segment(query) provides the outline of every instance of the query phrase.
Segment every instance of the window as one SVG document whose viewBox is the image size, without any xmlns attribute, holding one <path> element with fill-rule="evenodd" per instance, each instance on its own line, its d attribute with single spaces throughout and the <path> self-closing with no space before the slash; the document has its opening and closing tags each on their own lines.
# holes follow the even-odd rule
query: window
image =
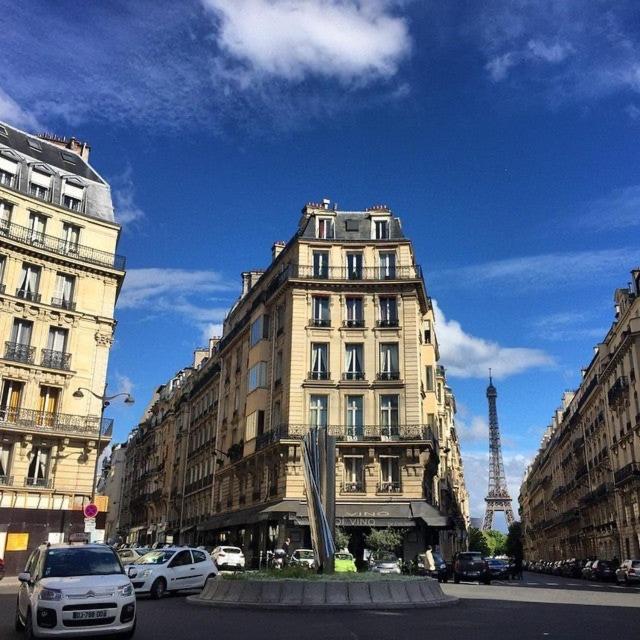
<svg viewBox="0 0 640 640">
<path fill-rule="evenodd" d="M 384 380 L 398 380 L 400 376 L 399 371 L 398 343 L 382 343 L 380 346 L 380 360 L 379 379 Z"/>
<path fill-rule="evenodd" d="M 360 221 L 356 219 L 347 219 L 345 222 L 345 230 L 348 232 L 358 232 L 360 227 Z"/>
<path fill-rule="evenodd" d="M 281 419 L 281 404 L 279 400 L 274 402 L 273 406 L 273 410 L 271 420 L 271 430 L 275 430 L 280 427 Z"/>
<path fill-rule="evenodd" d="M 389 438 L 390 437 L 396 437 L 398 434 L 398 417 L 399 395 L 380 395 L 380 424 L 382 428 L 382 436 Z"/>
<path fill-rule="evenodd" d="M 380 463 L 380 483 L 378 489 L 380 493 L 391 493 L 400 491 L 400 475 L 399 458 L 395 456 L 389 456 L 381 455 L 379 459 Z"/>
<path fill-rule="evenodd" d="M 189 550 L 184 550 L 177 553 L 170 562 L 169 567 L 175 567 L 184 566 L 192 564 L 192 558 Z"/>
<path fill-rule="evenodd" d="M 316 218 L 317 227 L 316 232 L 316 237 L 320 239 L 334 239 L 334 222 L 333 218 Z"/>
<path fill-rule="evenodd" d="M 251 328 L 250 346 L 252 347 L 260 341 L 269 337 L 269 316 L 263 315 L 252 323 Z"/>
<path fill-rule="evenodd" d="M 310 379 L 321 380 L 325 380 L 329 379 L 328 362 L 328 343 L 311 343 L 311 369 L 309 377 Z"/>
<path fill-rule="evenodd" d="M 347 266 L 347 279 L 352 280 L 359 280 L 363 278 L 363 255 L 359 252 L 349 252 L 346 254 Z"/>
<path fill-rule="evenodd" d="M 64 273 L 57 273 L 55 289 L 55 295 L 51 301 L 51 305 L 67 309 L 72 309 L 76 306 L 73 303 L 73 296 L 75 285 L 75 277 Z"/>
<path fill-rule="evenodd" d="M 75 211 L 81 211 L 84 194 L 84 187 L 78 180 L 68 180 L 63 183 L 62 204 L 64 206 Z"/>
<path fill-rule="evenodd" d="M 283 304 L 276 307 L 276 325 L 277 335 L 281 334 L 284 330 L 285 324 L 285 307 Z"/>
<path fill-rule="evenodd" d="M 54 426 L 59 406 L 60 392 L 59 388 L 42 385 L 40 388 L 38 424 L 42 426 Z"/>
<path fill-rule="evenodd" d="M 266 388 L 267 368 L 267 362 L 261 361 L 249 369 L 248 378 L 248 391 L 249 393 L 258 388 Z"/>
<path fill-rule="evenodd" d="M 313 277 L 317 278 L 326 279 L 329 277 L 329 252 L 325 251 L 313 251 Z"/>
<path fill-rule="evenodd" d="M 50 449 L 46 447 L 33 447 L 30 457 L 30 461 L 28 469 L 27 484 L 31 486 L 47 486 L 48 480 L 50 453 Z"/>
<path fill-rule="evenodd" d="M 66 348 L 68 336 L 68 330 L 58 327 L 50 327 L 47 344 L 47 348 L 43 350 L 42 366 L 59 369 L 69 369 L 69 354 L 66 353 Z"/>
<path fill-rule="evenodd" d="M 13 324 L 11 338 L 11 342 L 17 345 L 28 345 L 30 344 L 33 322 L 21 319 L 15 319 Z"/>
<path fill-rule="evenodd" d="M 373 219 L 373 239 L 389 239 L 389 219 Z"/>
<path fill-rule="evenodd" d="M 274 374 L 274 381 L 277 383 L 281 381 L 282 377 L 283 356 L 283 352 L 280 350 L 275 353 Z"/>
<path fill-rule="evenodd" d="M 40 267 L 24 263 L 22 269 L 20 279 L 20 285 L 16 291 L 16 296 L 32 301 L 39 302 L 40 298 L 38 291 L 41 271 Z"/>
<path fill-rule="evenodd" d="M 313 296 L 312 301 L 312 324 L 315 326 L 326 327 L 330 326 L 329 297 L 323 296 Z"/>
<path fill-rule="evenodd" d="M 194 563 L 197 563 L 204 562 L 208 559 L 205 553 L 201 551 L 197 550 L 192 550 L 193 557 L 194 559 Z"/>
<path fill-rule="evenodd" d="M 324 395 L 310 395 L 310 412 L 309 421 L 311 427 L 327 427 L 328 403 L 328 396 Z"/>
<path fill-rule="evenodd" d="M 49 196 L 51 191 L 51 184 L 52 178 L 51 174 L 45 172 L 34 168 L 31 173 L 29 187 L 29 194 L 32 196 L 42 200 L 49 200 Z"/>
<path fill-rule="evenodd" d="M 11 204 L 0 201 L 0 233 L 6 234 L 10 228 L 12 212 L 12 206 Z M 0 182 L 1 184 L 1 177 Z"/>
<path fill-rule="evenodd" d="M 263 434 L 265 430 L 265 410 L 259 410 L 255 413 L 257 413 L 257 435 L 259 436 Z"/>
<path fill-rule="evenodd" d="M 80 227 L 67 223 L 63 223 L 63 233 L 64 249 L 65 253 L 78 253 L 78 248 L 80 231 Z"/>
<path fill-rule="evenodd" d="M 344 456 L 344 474 L 343 493 L 358 493 L 364 491 L 364 471 L 363 456 Z"/>
<path fill-rule="evenodd" d="M 428 365 L 425 367 L 426 381 L 426 387 L 427 391 L 434 391 L 434 371 L 432 365 Z"/>
<path fill-rule="evenodd" d="M 40 152 L 42 151 L 42 146 L 39 140 L 33 138 L 29 138 L 28 137 L 27 142 L 31 150 L 37 151 Z"/>
<path fill-rule="evenodd" d="M 9 473 L 9 462 L 11 450 L 11 445 L 7 444 L 0 444 L 0 485 L 7 484 L 7 481 Z"/>
<path fill-rule="evenodd" d="M 29 228 L 28 241 L 34 244 L 44 244 L 44 237 L 46 226 L 46 217 L 40 214 L 31 212 L 29 218 Z"/>
<path fill-rule="evenodd" d="M 396 278 L 396 256 L 395 252 L 381 252 L 379 255 L 379 261 L 380 279 L 392 279 Z"/>
<path fill-rule="evenodd" d="M 427 345 L 431 343 L 431 324 L 429 320 L 426 320 L 424 326 L 424 341 Z"/>
<path fill-rule="evenodd" d="M 0 417 L 3 421 L 10 422 L 15 422 L 18 416 L 21 403 L 21 398 L 24 387 L 24 382 L 19 382 L 5 379 L 3 384 L 2 395 L 0 401 Z"/>
<path fill-rule="evenodd" d="M 395 297 L 379 297 L 379 327 L 393 327 L 398 326 L 398 320 L 397 301 Z"/>
<path fill-rule="evenodd" d="M 4 273 L 6 262 L 6 256 L 2 255 L 0 255 L 0 293 L 4 293 L 4 285 L 1 284 L 4 278 Z"/>
<path fill-rule="evenodd" d="M 77 157 L 72 153 L 65 151 L 61 151 L 60 154 L 64 162 L 66 162 L 70 164 L 75 164 L 77 159 Z"/>
<path fill-rule="evenodd" d="M 1 154 L 0 155 L 0 185 L 12 188 L 16 187 L 16 178 L 18 171 L 18 164 L 14 159 Z"/>
<path fill-rule="evenodd" d="M 358 297 L 346 297 L 346 317 L 345 326 L 350 327 L 364 327 L 363 301 L 362 298 Z"/>
<path fill-rule="evenodd" d="M 364 427 L 363 402 L 363 396 L 359 395 L 348 395 L 346 398 L 346 415 L 347 437 L 351 439 L 357 439 L 363 437 Z"/>
<path fill-rule="evenodd" d="M 363 345 L 360 343 L 345 344 L 345 372 L 342 379 L 349 380 L 364 380 L 363 353 Z"/>
</svg>

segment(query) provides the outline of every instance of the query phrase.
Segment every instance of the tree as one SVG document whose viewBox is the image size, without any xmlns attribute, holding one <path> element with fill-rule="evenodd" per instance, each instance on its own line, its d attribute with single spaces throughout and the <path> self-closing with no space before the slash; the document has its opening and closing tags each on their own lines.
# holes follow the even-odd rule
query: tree
<svg viewBox="0 0 640 640">
<path fill-rule="evenodd" d="M 504 555 L 506 552 L 506 542 L 507 538 L 505 534 L 499 531 L 493 530 L 482 532 L 486 540 L 489 551 L 489 555 L 493 556 Z"/>
<path fill-rule="evenodd" d="M 506 554 L 514 558 L 523 558 L 522 535 L 522 526 L 520 521 L 515 521 L 510 525 L 506 541 Z"/>
<path fill-rule="evenodd" d="M 376 554 L 383 552 L 392 552 L 402 544 L 403 536 L 403 532 L 400 530 L 389 528 L 384 529 L 371 529 L 370 533 L 366 535 L 364 539 L 366 546 Z"/>
<path fill-rule="evenodd" d="M 470 527 L 469 532 L 469 550 L 479 552 L 484 556 L 482 557 L 490 555 L 489 551 L 489 547 L 485 536 L 482 531 L 474 527 Z"/>
<path fill-rule="evenodd" d="M 336 528 L 334 540 L 335 544 L 337 550 L 347 549 L 350 541 L 351 536 L 347 534 L 344 530 L 340 528 Z"/>
</svg>

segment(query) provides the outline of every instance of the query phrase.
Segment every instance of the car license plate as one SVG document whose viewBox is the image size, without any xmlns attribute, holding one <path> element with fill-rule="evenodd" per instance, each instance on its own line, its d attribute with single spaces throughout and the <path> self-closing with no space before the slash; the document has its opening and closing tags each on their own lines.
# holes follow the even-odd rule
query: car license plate
<svg viewBox="0 0 640 640">
<path fill-rule="evenodd" d="M 73 611 L 73 619 L 88 619 L 107 618 L 107 610 L 94 610 L 92 611 Z"/>
</svg>

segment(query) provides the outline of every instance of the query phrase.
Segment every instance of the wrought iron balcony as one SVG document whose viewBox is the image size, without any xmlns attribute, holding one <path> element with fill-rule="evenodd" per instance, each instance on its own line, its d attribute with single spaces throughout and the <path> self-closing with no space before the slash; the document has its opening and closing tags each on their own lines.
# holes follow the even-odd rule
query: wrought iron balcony
<svg viewBox="0 0 640 640">
<path fill-rule="evenodd" d="M 629 389 L 629 382 L 627 376 L 620 376 L 609 390 L 607 395 L 609 407 L 614 407 L 618 406 L 625 400 L 628 395 Z"/>
<path fill-rule="evenodd" d="M 53 297 L 51 300 L 51 306 L 57 307 L 68 310 L 75 311 L 76 307 L 76 303 L 66 299 L 62 298 Z"/>
<path fill-rule="evenodd" d="M 380 328 L 394 328 L 399 326 L 398 318 L 389 318 L 385 319 L 381 319 L 376 322 L 376 326 Z"/>
<path fill-rule="evenodd" d="M 365 380 L 365 373 L 362 371 L 352 371 L 350 372 L 343 372 L 342 376 L 342 380 L 347 381 L 360 381 Z"/>
<path fill-rule="evenodd" d="M 13 480 L 14 480 L 13 476 L 4 475 L 0 475 L 0 486 L 12 486 L 13 484 Z"/>
<path fill-rule="evenodd" d="M 42 356 L 41 365 L 44 367 L 69 371 L 70 367 L 71 354 L 69 353 L 47 349 L 42 349 Z"/>
<path fill-rule="evenodd" d="M 4 359 L 33 365 L 35 352 L 35 348 L 25 344 L 6 341 L 5 344 L 5 348 Z"/>
<path fill-rule="evenodd" d="M 614 481 L 616 486 L 621 485 L 628 482 L 633 479 L 640 480 L 640 463 L 636 462 L 631 462 L 620 469 L 614 473 Z"/>
<path fill-rule="evenodd" d="M 38 303 L 41 302 L 41 295 L 37 293 L 33 292 L 21 288 L 17 288 L 15 296 L 23 299 Z"/>
<path fill-rule="evenodd" d="M 331 326 L 331 322 L 330 319 L 311 318 L 310 322 L 310 326 L 318 327 L 322 327 L 326 328 Z"/>
<path fill-rule="evenodd" d="M 311 265 L 291 265 L 288 270 L 288 278 L 307 279 L 352 280 L 413 280 L 422 278 L 422 271 L 419 265 L 396 266 L 395 269 L 389 269 L 378 267 L 362 267 L 358 268 L 340 267 L 315 267 Z"/>
<path fill-rule="evenodd" d="M 0 235 L 15 241 L 37 247 L 65 256 L 70 256 L 74 259 L 115 269 L 121 271 L 125 270 L 126 260 L 124 256 L 117 255 L 75 243 L 71 243 L 67 240 L 42 233 L 35 233 L 32 229 L 12 223 L 3 223 L 0 227 Z"/>
<path fill-rule="evenodd" d="M 51 488 L 52 484 L 52 480 L 48 478 L 43 478 L 27 477 L 24 481 L 24 486 L 43 488 Z"/>
<path fill-rule="evenodd" d="M 399 493 L 402 491 L 400 482 L 394 481 L 388 481 L 386 482 L 381 482 L 377 484 L 376 491 L 378 494 Z"/>
<path fill-rule="evenodd" d="M 309 371 L 307 379 L 310 380 L 330 380 L 330 371 Z"/>
<path fill-rule="evenodd" d="M 386 372 L 379 372 L 377 375 L 377 379 L 381 381 L 387 381 L 400 380 L 400 371 L 388 371 Z"/>
<path fill-rule="evenodd" d="M 365 325 L 364 319 L 352 319 L 348 320 L 344 320 L 343 323 L 343 327 L 348 328 L 363 328 Z"/>
<path fill-rule="evenodd" d="M 0 427 L 4 429 L 14 429 L 20 431 L 31 430 L 52 433 L 97 437 L 100 423 L 99 417 L 46 412 L 20 408 L 16 409 L 5 407 L 0 407 Z M 113 418 L 102 418 L 102 437 L 111 437 L 113 425 Z"/>
<path fill-rule="evenodd" d="M 343 482 L 341 490 L 341 493 L 345 494 L 356 493 L 365 493 L 364 484 L 362 481 L 357 481 L 355 482 Z"/>
</svg>

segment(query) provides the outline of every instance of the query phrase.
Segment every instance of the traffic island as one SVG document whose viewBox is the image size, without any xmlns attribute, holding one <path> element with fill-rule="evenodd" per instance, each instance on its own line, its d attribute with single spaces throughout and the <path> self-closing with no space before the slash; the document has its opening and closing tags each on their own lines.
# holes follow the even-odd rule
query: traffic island
<svg viewBox="0 0 640 640">
<path fill-rule="evenodd" d="M 457 604 L 459 599 L 444 594 L 438 582 L 431 578 L 362 574 L 333 576 L 311 575 L 306 579 L 275 578 L 271 575 L 263 577 L 253 574 L 246 574 L 241 577 L 220 577 L 209 580 L 200 594 L 188 597 L 188 601 L 194 604 L 214 607 L 260 609 L 373 609 L 378 610 L 438 607 Z"/>
</svg>

